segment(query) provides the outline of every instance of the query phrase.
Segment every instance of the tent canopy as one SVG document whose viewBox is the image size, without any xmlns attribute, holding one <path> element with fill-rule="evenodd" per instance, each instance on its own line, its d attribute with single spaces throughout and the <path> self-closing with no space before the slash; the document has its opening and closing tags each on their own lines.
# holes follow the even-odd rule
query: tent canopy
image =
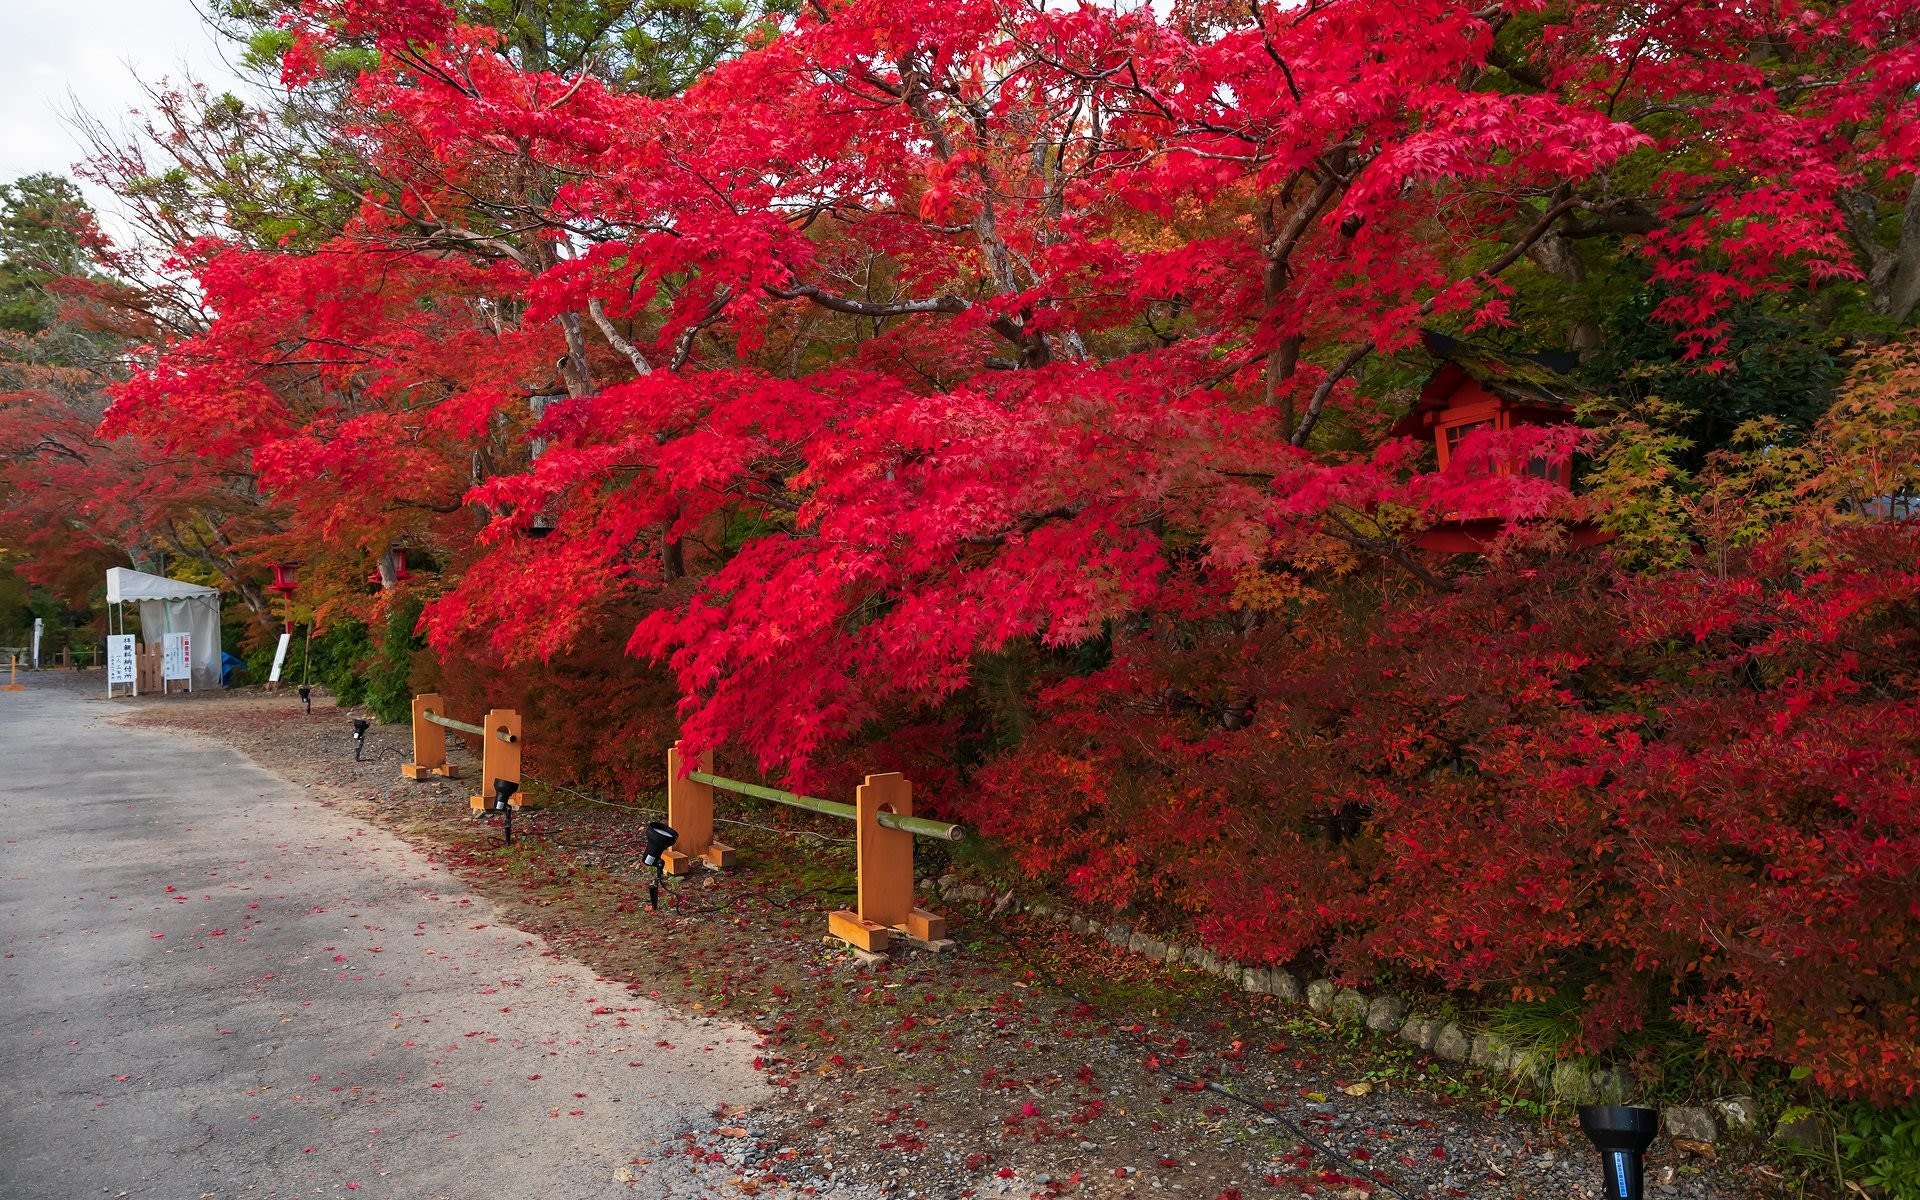
<svg viewBox="0 0 1920 1200">
<path fill-rule="evenodd" d="M 188 633 L 190 637 L 192 686 L 196 689 L 213 689 L 221 686 L 222 654 L 220 631 L 220 594 L 217 589 L 125 568 L 112 568 L 107 571 L 107 599 L 110 604 L 137 604 L 143 641 L 150 646 L 163 644 L 166 633 Z"/>
<path fill-rule="evenodd" d="M 217 589 L 125 568 L 112 568 L 107 571 L 107 602 L 119 603 L 149 600 L 184 600 L 198 597 L 211 598 L 217 606 L 219 594 Z"/>
</svg>

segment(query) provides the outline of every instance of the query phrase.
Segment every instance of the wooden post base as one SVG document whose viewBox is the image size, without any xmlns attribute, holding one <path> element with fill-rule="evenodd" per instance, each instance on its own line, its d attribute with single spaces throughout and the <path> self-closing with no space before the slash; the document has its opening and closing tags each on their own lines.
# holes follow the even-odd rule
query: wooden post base
<svg viewBox="0 0 1920 1200">
<path fill-rule="evenodd" d="M 898 933 L 922 943 L 942 942 L 945 938 L 945 919 L 914 907 L 901 924 L 891 927 L 864 920 L 857 913 L 847 910 L 836 910 L 828 914 L 829 932 L 835 937 L 859 949 L 883 954 L 888 948 L 892 933 Z"/>
<path fill-rule="evenodd" d="M 444 764 L 440 766 L 422 766 L 416 763 L 404 763 L 401 768 L 404 776 L 409 779 L 416 780 L 429 777 L 456 778 L 456 770 L 452 764 Z"/>
<path fill-rule="evenodd" d="M 477 795 L 473 795 L 469 797 L 471 811 L 478 812 L 489 810 L 493 801 L 492 796 L 484 797 Z M 516 811 L 522 810 L 524 806 L 521 794 L 516 792 L 508 801 L 510 807 Z"/>
<path fill-rule="evenodd" d="M 732 867 L 735 852 L 733 848 L 716 842 L 710 842 L 704 851 L 697 853 L 687 853 L 674 848 L 666 851 L 662 857 L 666 874 L 677 876 L 690 874 L 704 866 L 714 870 L 724 870 Z"/>
</svg>

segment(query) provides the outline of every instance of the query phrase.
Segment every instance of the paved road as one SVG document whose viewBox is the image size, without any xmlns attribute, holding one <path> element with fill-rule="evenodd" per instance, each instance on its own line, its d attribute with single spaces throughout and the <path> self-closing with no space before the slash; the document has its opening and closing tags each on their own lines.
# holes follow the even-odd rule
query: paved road
<svg viewBox="0 0 1920 1200">
<path fill-rule="evenodd" d="M 404 842 L 322 805 L 216 743 L 114 724 L 109 704 L 42 675 L 27 694 L 0 694 L 0 1095 L 0 1198 L 74 1200 L 89 1197 L 491 1197 L 690 1196 L 703 1194 L 683 1157 L 660 1154 L 677 1133 L 706 1125 L 716 1105 L 762 1100 L 748 1029 L 680 1018 L 548 951 L 536 936 L 499 923 L 492 907 Z"/>
</svg>

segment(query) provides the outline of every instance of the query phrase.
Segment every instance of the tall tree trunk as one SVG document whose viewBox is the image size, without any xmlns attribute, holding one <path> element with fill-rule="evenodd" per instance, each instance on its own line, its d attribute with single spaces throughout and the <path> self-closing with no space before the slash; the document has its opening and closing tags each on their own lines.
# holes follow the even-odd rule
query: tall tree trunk
<svg viewBox="0 0 1920 1200">
<path fill-rule="evenodd" d="M 1905 323 L 1920 306 L 1920 177 L 1909 186 L 1894 247 L 1890 249 L 1881 243 L 1878 233 L 1880 207 L 1878 199 L 1868 192 L 1851 190 L 1841 192 L 1837 198 L 1845 217 L 1847 232 L 1866 275 L 1871 307 L 1877 313 L 1891 318 L 1896 323 Z"/>
</svg>

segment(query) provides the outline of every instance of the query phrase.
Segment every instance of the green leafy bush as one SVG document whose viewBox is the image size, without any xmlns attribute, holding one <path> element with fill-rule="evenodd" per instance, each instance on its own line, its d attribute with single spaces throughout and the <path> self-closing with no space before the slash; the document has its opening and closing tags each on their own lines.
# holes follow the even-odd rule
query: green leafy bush
<svg viewBox="0 0 1920 1200">
<path fill-rule="evenodd" d="M 365 693 L 366 701 L 379 720 L 390 723 L 409 720 L 413 695 L 412 664 L 416 652 L 424 648 L 424 640 L 415 632 L 423 606 L 419 596 L 406 596 L 393 605 L 387 616 L 380 644 L 367 669 Z"/>
<path fill-rule="evenodd" d="M 368 629 L 363 623 L 352 619 L 343 619 L 328 627 L 324 634 L 313 639 L 311 644 L 310 676 L 312 681 L 326 687 L 340 706 L 359 706 L 367 697 L 365 666 L 373 651 Z"/>
<path fill-rule="evenodd" d="M 1892 1200 L 1920 1200 L 1920 1106 L 1881 1110 L 1865 1104 L 1854 1104 L 1845 1109 L 1845 1121 L 1836 1138 L 1849 1181 Z"/>
</svg>

